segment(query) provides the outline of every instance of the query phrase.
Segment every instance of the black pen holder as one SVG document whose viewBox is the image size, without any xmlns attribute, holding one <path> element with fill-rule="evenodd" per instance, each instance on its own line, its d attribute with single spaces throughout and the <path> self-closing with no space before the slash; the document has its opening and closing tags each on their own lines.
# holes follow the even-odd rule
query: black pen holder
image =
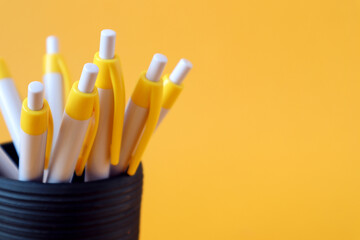
<svg viewBox="0 0 360 240">
<path fill-rule="evenodd" d="M 134 240 L 139 238 L 139 231 L 140 211 L 143 181 L 143 174 L 141 165 L 134 176 L 123 175 L 109 179 L 85 183 L 47 184 L 32 182 L 23 182 L 0 177 L 0 240 L 49 240 L 53 239 L 60 240 L 80 239 L 93 240 Z M 1 145 L 16 162 L 17 156 L 11 143 Z"/>
</svg>

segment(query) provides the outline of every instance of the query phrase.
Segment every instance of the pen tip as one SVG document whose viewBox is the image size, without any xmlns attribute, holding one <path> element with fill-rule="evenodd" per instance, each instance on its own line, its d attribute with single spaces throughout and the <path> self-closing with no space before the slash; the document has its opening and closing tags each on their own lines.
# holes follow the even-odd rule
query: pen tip
<svg viewBox="0 0 360 240">
<path fill-rule="evenodd" d="M 192 68 L 192 64 L 189 60 L 182 58 L 184 59 L 181 59 L 172 72 L 169 77 L 170 80 L 174 83 L 180 85 L 183 81 L 188 73 Z"/>
<path fill-rule="evenodd" d="M 90 93 L 93 91 L 95 83 L 99 69 L 97 65 L 90 63 L 86 63 L 83 68 L 81 76 L 79 82 L 78 87 L 79 91 L 86 93 Z"/>
<path fill-rule="evenodd" d="M 59 45 L 58 38 L 55 36 L 49 36 L 48 38 L 47 36 L 46 43 L 46 50 L 47 54 L 55 54 L 59 52 Z"/>
<path fill-rule="evenodd" d="M 44 88 L 42 83 L 37 81 L 32 81 L 28 86 L 28 108 L 34 111 L 38 111 L 42 109 L 43 107 L 43 102 Z"/>
<path fill-rule="evenodd" d="M 162 73 L 164 69 L 167 62 L 167 58 L 166 56 L 159 53 L 155 53 L 153 57 L 146 74 L 146 78 L 151 81 L 155 82 L 159 81 Z"/>
<path fill-rule="evenodd" d="M 114 57 L 115 52 L 115 48 L 116 32 L 110 29 L 105 29 L 101 31 L 100 43 L 99 56 L 102 59 L 113 59 Z"/>
</svg>

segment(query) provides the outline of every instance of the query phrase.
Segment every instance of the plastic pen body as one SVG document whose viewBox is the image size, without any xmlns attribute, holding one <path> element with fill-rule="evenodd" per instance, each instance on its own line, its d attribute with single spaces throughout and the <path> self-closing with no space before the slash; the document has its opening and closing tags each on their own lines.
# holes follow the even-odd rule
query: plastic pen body
<svg viewBox="0 0 360 240">
<path fill-rule="evenodd" d="M 19 171 L 19 180 L 24 181 L 36 181 L 41 182 L 43 179 L 44 164 L 46 147 L 47 135 L 47 131 L 39 135 L 32 135 L 25 132 L 22 129 L 20 133 L 21 135 L 20 151 L 19 166 L 20 166 Z"/>
<path fill-rule="evenodd" d="M 68 97 L 59 132 L 51 157 L 46 182 L 53 183 L 65 183 L 71 181 L 74 173 L 74 171 L 79 159 L 85 159 L 81 157 L 84 149 L 91 148 L 93 140 L 91 142 L 86 142 L 87 138 L 93 134 L 96 130 L 90 131 L 92 125 L 91 122 L 94 111 L 96 115 L 95 122 L 98 123 L 98 96 L 97 89 L 93 87 L 99 70 L 96 65 L 89 63 L 84 65 L 80 81 L 74 83 Z"/>
<path fill-rule="evenodd" d="M 110 163 L 116 164 L 119 159 L 125 104 L 125 93 L 123 80 L 119 57 L 115 55 L 115 43 L 116 35 L 115 31 L 109 29 L 101 30 L 100 45 L 99 52 L 94 55 L 94 62 L 99 68 L 99 74 L 96 82 L 96 86 L 98 90 L 100 110 L 99 117 L 99 127 L 94 142 L 86 167 L 85 181 L 92 181 L 109 178 Z"/>
<path fill-rule="evenodd" d="M 13 81 L 11 78 L 4 78 L 0 80 L 0 108 L 6 124 L 9 131 L 15 147 L 15 148 L 19 154 L 20 132 L 20 125 L 21 105 L 21 101 Z"/>
<path fill-rule="evenodd" d="M 111 166 L 111 175 L 114 176 L 120 173 L 125 172 L 128 166 L 129 162 L 128 162 L 135 148 L 143 130 L 148 114 L 149 109 L 137 105 L 130 99 L 126 109 L 124 121 L 124 125 L 122 138 L 121 152 L 120 157 L 119 164 L 115 166 Z"/>
<path fill-rule="evenodd" d="M 161 107 L 162 83 L 160 80 L 161 75 L 167 62 L 167 58 L 161 54 L 155 54 L 147 71 L 142 73 L 129 102 L 125 112 L 123 133 L 122 136 L 122 142 L 119 161 L 117 165 L 111 167 L 111 176 L 114 176 L 124 172 L 129 168 L 128 175 L 134 175 L 144 151 L 152 133 L 155 129 L 158 119 Z"/>
<path fill-rule="evenodd" d="M 70 89 L 70 80 L 68 70 L 65 61 L 59 53 L 59 39 L 55 36 L 49 36 L 46 40 L 46 53 L 43 60 L 43 81 L 45 88 L 45 98 L 48 102 L 50 106 L 52 112 L 54 125 L 53 147 L 55 143 L 58 135 L 58 134 L 64 111 L 64 107 L 67 93 Z"/>
<path fill-rule="evenodd" d="M 72 179 L 76 163 L 82 147 L 85 137 L 89 123 L 89 120 L 78 120 L 71 118 L 65 111 L 58 136 L 52 154 L 49 167 L 47 182 L 52 183 L 70 182 Z"/>
<path fill-rule="evenodd" d="M 113 93 L 113 89 L 106 89 L 98 88 L 100 108 L 99 126 L 94 143 L 93 147 L 90 154 L 85 171 L 85 181 L 93 181 L 101 179 L 109 178 L 110 162 L 110 149 L 112 133 L 113 120 L 114 98 Z"/>
<path fill-rule="evenodd" d="M 162 102 L 162 107 L 157 125 L 157 128 L 161 123 L 162 121 L 165 117 L 176 101 L 183 89 L 183 85 L 182 83 L 185 78 L 189 72 L 192 68 L 192 64 L 189 60 L 182 58 L 178 63 L 171 74 L 170 75 L 165 75 L 163 78 L 164 89 L 163 93 Z"/>
<path fill-rule="evenodd" d="M 28 97 L 24 100 L 21 111 L 20 132 L 20 145 L 19 168 L 19 180 L 24 181 L 33 181 L 42 182 L 45 163 L 45 160 L 48 159 L 51 148 L 46 148 L 52 145 L 51 144 L 53 133 L 53 127 L 50 109 L 48 103 L 43 99 L 44 93 L 44 86 L 39 82 L 33 82 L 29 84 L 28 91 Z"/>
</svg>

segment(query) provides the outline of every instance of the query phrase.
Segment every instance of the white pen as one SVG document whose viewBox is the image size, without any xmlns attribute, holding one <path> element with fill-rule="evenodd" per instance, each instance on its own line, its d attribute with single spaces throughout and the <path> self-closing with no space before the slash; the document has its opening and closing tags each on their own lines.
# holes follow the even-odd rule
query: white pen
<svg viewBox="0 0 360 240">
<path fill-rule="evenodd" d="M 126 171 L 129 165 L 131 156 L 136 148 L 137 144 L 142 133 L 146 122 L 148 119 L 149 109 L 147 101 L 147 97 L 144 95 L 142 96 L 137 93 L 146 93 L 143 91 L 136 91 L 143 86 L 139 82 L 136 89 L 135 87 L 134 93 L 128 103 L 125 114 L 121 150 L 119 164 L 115 166 L 111 166 L 111 176 L 117 175 Z M 167 62 L 166 56 L 159 54 L 155 54 L 147 71 L 144 77 L 145 81 L 152 82 L 150 83 L 155 84 L 159 82 L 163 71 Z M 156 116 L 156 121 L 154 128 L 158 120 L 158 116 Z M 160 103 L 161 105 L 161 98 Z"/>
<path fill-rule="evenodd" d="M 12 179 L 18 179 L 19 172 L 17 167 L 15 164 L 1 147 L 0 148 L 0 176 Z"/>
<path fill-rule="evenodd" d="M 19 180 L 24 181 L 35 181 L 42 182 L 45 162 L 49 157 L 51 150 L 51 146 L 53 130 L 51 114 L 50 109 L 46 101 L 44 101 L 44 88 L 42 83 L 34 81 L 30 83 L 28 87 L 28 97 L 23 102 L 21 114 L 20 150 L 19 159 Z"/>
<path fill-rule="evenodd" d="M 47 183 L 60 183 L 71 182 L 76 165 L 79 160 L 85 164 L 96 133 L 98 121 L 99 107 L 97 90 L 94 86 L 99 69 L 95 64 L 89 63 L 84 65 L 81 76 L 79 81 L 74 83 L 66 103 L 65 109 L 60 128 L 59 134 L 52 153 L 48 171 Z M 92 125 L 93 115 L 95 119 L 95 125 Z"/>
<path fill-rule="evenodd" d="M 110 166 L 110 162 L 115 162 L 116 164 L 119 160 L 125 105 L 125 95 L 124 82 L 122 76 L 119 57 L 115 55 L 115 45 L 116 33 L 112 30 L 106 29 L 101 32 L 99 53 L 95 53 L 94 62 L 99 68 L 99 73 L 95 84 L 98 90 L 99 96 L 100 109 L 99 126 L 96 136 L 85 170 L 85 181 L 93 181 L 108 178 Z M 79 176 L 82 172 L 82 169 L 76 169 Z"/>
<path fill-rule="evenodd" d="M 179 62 L 174 69 L 170 75 L 171 76 L 165 75 L 163 78 L 164 89 L 163 90 L 162 107 L 157 125 L 157 127 L 158 127 L 173 105 L 182 91 L 183 87 L 182 83 L 185 78 L 190 70 L 192 69 L 192 65 L 191 62 L 183 58 Z"/>
<path fill-rule="evenodd" d="M 50 106 L 52 113 L 54 123 L 54 127 L 53 146 L 58 135 L 59 130 L 64 110 L 65 101 L 65 97 L 70 89 L 70 80 L 68 75 L 68 71 L 65 63 L 63 59 L 59 53 L 59 45 L 58 38 L 54 36 L 49 36 L 46 40 L 46 53 L 44 57 L 43 66 L 44 75 L 43 77 L 43 81 L 45 88 L 45 98 L 48 102 Z"/>
<path fill-rule="evenodd" d="M 19 154 L 20 132 L 20 125 L 21 105 L 21 101 L 17 90 L 11 77 L 8 69 L 6 65 L 4 60 L 0 57 L 0 109 L 4 118 L 6 124 L 11 136 L 13 143 L 18 154 Z"/>
</svg>

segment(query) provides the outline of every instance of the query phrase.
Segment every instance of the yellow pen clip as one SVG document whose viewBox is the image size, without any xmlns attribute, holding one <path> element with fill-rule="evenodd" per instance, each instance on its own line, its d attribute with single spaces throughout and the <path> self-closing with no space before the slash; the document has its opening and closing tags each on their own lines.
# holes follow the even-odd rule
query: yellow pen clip
<svg viewBox="0 0 360 240">
<path fill-rule="evenodd" d="M 169 75 L 165 75 L 163 78 L 163 85 L 164 85 L 162 101 L 162 108 L 167 109 L 171 109 L 173 105 L 176 101 L 183 89 L 183 84 L 179 85 L 176 84 L 171 81 L 170 82 Z"/>
<path fill-rule="evenodd" d="M 38 135 L 42 134 L 47 131 L 47 139 L 45 157 L 45 161 L 44 168 L 47 169 L 48 167 L 51 151 L 53 135 L 53 121 L 51 111 L 48 103 L 44 98 L 43 108 L 39 111 L 34 111 L 29 109 L 28 104 L 28 100 L 29 99 L 25 98 L 22 105 L 20 125 L 22 130 L 26 133 L 32 135 Z"/>
<path fill-rule="evenodd" d="M 162 103 L 163 88 L 163 84 L 162 80 L 158 82 L 152 82 L 145 78 L 146 72 L 143 72 L 140 77 L 131 99 L 138 105 L 145 108 L 149 108 L 148 116 L 145 125 L 143 133 L 138 143 L 137 149 L 134 152 L 129 162 L 129 167 L 127 173 L 131 176 L 135 174 L 140 163 L 143 154 L 156 127 L 159 117 L 161 109 Z"/>
<path fill-rule="evenodd" d="M 53 134 L 54 125 L 53 127 L 53 120 L 51 110 L 49 105 L 47 101 L 44 98 L 44 107 L 45 105 L 48 113 L 48 126 L 47 139 L 45 157 L 45 162 L 44 169 L 48 169 L 51 152 L 52 148 Z"/>
<path fill-rule="evenodd" d="M 64 82 L 65 99 L 66 99 L 69 93 L 71 86 L 71 82 L 69 73 L 68 68 L 63 58 L 60 54 L 56 53 L 52 54 L 45 54 L 43 64 L 43 69 L 44 73 L 59 73 L 62 75 Z"/>
<path fill-rule="evenodd" d="M 95 86 L 92 93 L 83 93 L 78 90 L 78 81 L 73 84 L 65 109 L 66 113 L 70 116 L 78 120 L 85 120 L 89 119 L 89 123 L 87 131 L 84 140 L 83 145 L 78 158 L 75 170 L 76 175 L 81 176 L 83 172 L 91 150 L 97 132 L 99 120 L 99 98 L 97 89 Z M 71 104 L 75 102 L 77 104 Z"/>
<path fill-rule="evenodd" d="M 98 51 L 94 57 L 93 63 L 99 67 L 99 73 L 96 82 L 95 86 L 102 89 L 113 89 L 114 99 L 114 111 L 112 131 L 112 136 L 110 149 L 111 157 L 111 165 L 117 165 L 119 161 L 120 152 L 122 136 L 123 125 L 125 108 L 125 90 L 123 76 L 121 69 L 121 65 L 119 57 L 116 54 L 113 59 L 100 59 Z"/>
</svg>

